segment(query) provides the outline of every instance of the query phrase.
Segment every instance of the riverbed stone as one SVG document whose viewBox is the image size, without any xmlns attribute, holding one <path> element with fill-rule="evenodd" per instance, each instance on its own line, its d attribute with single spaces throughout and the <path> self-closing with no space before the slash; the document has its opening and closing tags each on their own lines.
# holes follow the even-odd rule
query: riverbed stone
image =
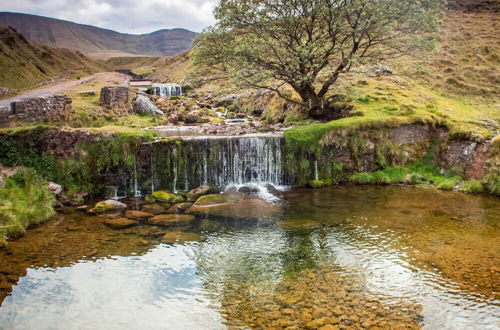
<svg viewBox="0 0 500 330">
<path fill-rule="evenodd" d="M 118 211 L 124 210 L 127 206 L 127 205 L 121 202 L 114 200 L 104 200 L 106 201 L 98 202 L 95 206 L 95 207 L 89 210 L 89 213 L 93 214 L 98 213 L 102 213 Z"/>
<path fill-rule="evenodd" d="M 200 241 L 203 239 L 202 238 L 199 234 L 195 233 L 187 232 L 168 232 L 163 236 L 162 241 L 164 243 L 172 244 L 177 243 L 182 243 L 180 244 L 190 241 Z"/>
<path fill-rule="evenodd" d="M 195 216 L 191 215 L 179 214 L 161 214 L 148 219 L 148 223 L 152 225 L 167 227 L 170 226 L 179 226 L 188 224 L 195 220 Z"/>
<path fill-rule="evenodd" d="M 238 201 L 230 202 L 226 203 L 193 205 L 189 209 L 185 210 L 187 214 L 194 214 L 207 215 L 228 218 L 252 219 L 256 220 L 263 219 L 268 219 L 279 215 L 281 209 L 280 205 L 264 201 L 264 200 L 256 198 L 251 198 L 247 199 L 242 199 Z"/>
<path fill-rule="evenodd" d="M 145 221 L 150 218 L 154 216 L 154 214 L 145 212 L 132 210 L 129 210 L 125 212 L 124 215 L 126 218 L 132 219 L 140 221 Z"/>
<path fill-rule="evenodd" d="M 191 206 L 194 204 L 190 202 L 183 202 L 181 203 L 177 203 L 170 207 L 167 211 L 167 213 L 174 213 L 179 214 L 177 213 L 182 213 Z"/>
<path fill-rule="evenodd" d="M 137 225 L 137 221 L 125 218 L 115 218 L 111 219 L 106 219 L 104 222 L 106 225 L 114 229 L 121 229 L 126 228 Z"/>
<path fill-rule="evenodd" d="M 154 200 L 162 202 L 171 203 L 175 203 L 184 201 L 184 198 L 181 196 L 165 190 L 159 190 L 161 191 L 157 191 L 153 192 L 151 196 Z"/>
<path fill-rule="evenodd" d="M 154 215 L 163 214 L 167 213 L 167 208 L 156 203 L 151 203 L 153 204 L 146 204 L 141 207 L 141 211 L 146 213 L 150 213 Z"/>
<path fill-rule="evenodd" d="M 208 184 L 204 184 L 200 186 L 189 191 L 187 195 L 189 201 L 195 201 L 200 197 L 205 195 L 214 194 L 219 194 L 220 190 L 217 186 Z"/>
</svg>

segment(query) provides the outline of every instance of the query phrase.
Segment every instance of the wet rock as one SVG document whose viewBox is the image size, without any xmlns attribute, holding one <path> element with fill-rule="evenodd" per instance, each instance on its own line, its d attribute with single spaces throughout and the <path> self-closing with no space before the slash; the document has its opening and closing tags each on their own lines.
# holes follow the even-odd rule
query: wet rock
<svg viewBox="0 0 500 330">
<path fill-rule="evenodd" d="M 265 186 L 268 192 L 276 197 L 281 198 L 282 198 L 282 195 L 280 191 L 273 186 L 273 185 L 268 183 L 266 186 Z"/>
<path fill-rule="evenodd" d="M 220 190 L 217 186 L 208 184 L 204 184 L 200 186 L 189 191 L 187 195 L 189 201 L 196 201 L 199 197 L 210 194 L 219 194 Z"/>
<path fill-rule="evenodd" d="M 243 186 L 238 189 L 238 192 L 245 194 L 254 194 L 259 192 L 259 190 L 258 189 L 247 186 Z"/>
<path fill-rule="evenodd" d="M 133 110 L 135 113 L 142 114 L 150 114 L 154 116 L 162 116 L 163 112 L 157 108 L 157 107 L 147 96 L 142 94 L 138 94 L 137 97 L 134 102 L 133 106 Z"/>
<path fill-rule="evenodd" d="M 155 203 L 151 204 L 146 204 L 141 207 L 141 211 L 143 212 L 150 213 L 154 215 L 163 214 L 167 213 L 167 208 Z"/>
<path fill-rule="evenodd" d="M 193 205 L 193 203 L 187 202 L 182 202 L 184 203 L 179 203 L 175 204 L 167 210 L 167 213 L 182 213 L 191 206 Z"/>
<path fill-rule="evenodd" d="M 203 239 L 202 238 L 199 234 L 187 232 L 168 232 L 163 236 L 162 241 L 164 243 L 172 244 L 177 243 L 184 243 L 190 241 L 200 241 Z"/>
<path fill-rule="evenodd" d="M 105 200 L 107 201 L 98 202 L 95 206 L 95 207 L 89 210 L 89 213 L 94 214 L 99 213 L 103 213 L 123 210 L 127 207 L 126 204 L 120 202 L 115 200 Z"/>
<path fill-rule="evenodd" d="M 167 227 L 170 226 L 179 226 L 188 224 L 195 220 L 195 216 L 191 215 L 179 214 L 161 214 L 148 219 L 148 223 L 152 225 Z"/>
<path fill-rule="evenodd" d="M 203 205 L 194 205 L 187 209 L 185 213 L 208 215 L 222 217 L 248 219 L 253 219 L 258 220 L 271 218 L 279 215 L 281 208 L 279 205 L 255 198 L 243 199 L 237 201 L 224 203 Z"/>
<path fill-rule="evenodd" d="M 165 190 L 159 190 L 161 191 L 156 191 L 152 193 L 151 197 L 155 200 L 157 201 L 171 203 L 175 203 L 184 201 L 184 199 L 182 196 L 178 195 L 175 194 Z"/>
<path fill-rule="evenodd" d="M 132 219 L 140 221 L 145 221 L 150 218 L 154 216 L 154 214 L 145 212 L 132 210 L 129 210 L 125 212 L 124 215 L 126 218 Z"/>
<path fill-rule="evenodd" d="M 125 218 L 115 218 L 113 219 L 106 219 L 104 222 L 106 225 L 114 229 L 121 229 L 126 228 L 137 225 L 137 221 L 132 220 Z"/>
<path fill-rule="evenodd" d="M 312 180 L 314 181 L 309 181 L 307 184 L 308 187 L 315 189 L 317 189 L 325 187 L 325 182 L 322 180 Z"/>
<path fill-rule="evenodd" d="M 194 204 L 195 205 L 214 205 L 219 204 L 226 203 L 230 202 L 230 200 L 226 195 L 222 194 L 208 194 L 210 195 L 205 195 L 198 198 Z"/>
<path fill-rule="evenodd" d="M 55 195 L 59 195 L 62 191 L 62 186 L 53 182 L 49 182 L 48 184 L 48 188 L 51 193 Z"/>
</svg>

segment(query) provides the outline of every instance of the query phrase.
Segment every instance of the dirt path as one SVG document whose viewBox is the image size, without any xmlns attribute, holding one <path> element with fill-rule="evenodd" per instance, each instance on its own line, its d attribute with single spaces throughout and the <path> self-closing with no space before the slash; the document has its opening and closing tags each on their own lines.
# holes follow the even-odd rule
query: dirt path
<svg viewBox="0 0 500 330">
<path fill-rule="evenodd" d="M 4 107 L 9 106 L 12 102 L 17 101 L 21 99 L 33 97 L 38 97 L 50 95 L 59 93 L 80 84 L 84 84 L 90 80 L 100 78 L 100 76 L 105 76 L 111 74 L 107 72 L 99 73 L 92 76 L 87 77 L 79 80 L 67 81 L 52 85 L 28 91 L 14 97 L 4 100 L 0 100 L 0 107 Z M 124 79 L 121 83 L 122 86 L 128 86 L 128 79 Z"/>
</svg>

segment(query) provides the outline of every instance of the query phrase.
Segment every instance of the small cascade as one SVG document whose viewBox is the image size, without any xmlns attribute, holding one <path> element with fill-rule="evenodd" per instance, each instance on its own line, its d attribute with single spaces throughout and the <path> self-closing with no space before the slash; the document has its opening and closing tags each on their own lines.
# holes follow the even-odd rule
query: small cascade
<svg viewBox="0 0 500 330">
<path fill-rule="evenodd" d="M 179 96 L 183 94 L 182 86 L 172 83 L 156 83 L 151 85 L 154 91 L 155 95 L 157 95 L 163 97 Z"/>
<path fill-rule="evenodd" d="M 139 184 L 141 190 L 147 193 L 154 189 L 168 189 L 174 191 L 183 190 L 187 191 L 205 183 L 213 184 L 223 188 L 231 186 L 238 187 L 249 185 L 265 187 L 270 184 L 279 189 L 289 185 L 282 169 L 282 151 L 284 147 L 283 137 L 279 135 L 263 134 L 261 135 L 237 136 L 209 136 L 185 137 L 181 139 L 161 140 L 147 145 L 149 159 L 140 159 L 141 165 Z"/>
<path fill-rule="evenodd" d="M 320 180 L 319 179 L 318 163 L 318 162 L 316 159 L 314 162 L 314 176 L 316 181 Z"/>
</svg>

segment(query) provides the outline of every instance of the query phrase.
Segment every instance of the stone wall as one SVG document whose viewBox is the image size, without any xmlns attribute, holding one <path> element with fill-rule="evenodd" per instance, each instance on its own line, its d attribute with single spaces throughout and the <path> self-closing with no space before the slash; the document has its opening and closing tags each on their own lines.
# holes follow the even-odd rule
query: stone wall
<svg viewBox="0 0 500 330">
<path fill-rule="evenodd" d="M 41 97 L 26 98 L 11 103 L 11 114 L 15 119 L 29 121 L 35 121 L 43 119 L 63 119 L 73 111 L 71 106 L 72 102 L 71 98 L 64 94 Z"/>
<path fill-rule="evenodd" d="M 124 108 L 127 106 L 129 99 L 129 87 L 102 87 L 100 95 L 100 102 L 105 106 L 113 109 L 120 108 Z"/>
</svg>

